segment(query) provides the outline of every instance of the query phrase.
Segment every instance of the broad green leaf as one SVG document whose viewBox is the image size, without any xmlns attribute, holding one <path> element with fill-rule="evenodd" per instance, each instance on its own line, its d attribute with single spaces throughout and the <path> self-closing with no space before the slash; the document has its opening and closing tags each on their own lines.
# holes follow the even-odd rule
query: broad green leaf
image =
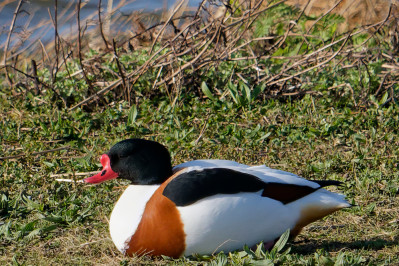
<svg viewBox="0 0 399 266">
<path fill-rule="evenodd" d="M 137 116 L 138 112 L 137 107 L 138 106 L 134 105 L 129 109 L 128 118 L 127 124 L 131 126 L 135 123 Z"/>
<path fill-rule="evenodd" d="M 276 243 L 273 248 L 273 250 L 277 250 L 275 251 L 279 252 L 283 249 L 287 242 L 289 238 L 290 233 L 290 229 L 288 229 L 280 236 L 279 240 Z"/>
<path fill-rule="evenodd" d="M 202 92 L 210 99 L 214 101 L 216 100 L 216 99 L 211 92 L 208 87 L 206 83 L 205 82 L 204 80 L 201 85 Z"/>
<path fill-rule="evenodd" d="M 47 233 L 52 231 L 58 228 L 59 226 L 55 224 L 48 226 L 41 229 L 42 234 L 43 233 Z"/>
<path fill-rule="evenodd" d="M 273 266 L 275 265 L 272 260 L 268 259 L 263 259 L 265 260 L 260 260 L 251 262 L 251 265 L 258 266 Z"/>
<path fill-rule="evenodd" d="M 389 94 L 387 90 L 379 102 L 379 106 L 383 105 L 387 100 L 389 95 Z"/>
<path fill-rule="evenodd" d="M 237 86 L 230 82 L 229 82 L 227 87 L 228 87 L 230 94 L 236 104 L 240 104 L 239 95 L 238 96 Z"/>
<path fill-rule="evenodd" d="M 251 103 L 252 98 L 251 95 L 251 90 L 245 83 L 241 83 L 242 93 L 243 94 L 245 95 L 247 103 Z"/>
</svg>

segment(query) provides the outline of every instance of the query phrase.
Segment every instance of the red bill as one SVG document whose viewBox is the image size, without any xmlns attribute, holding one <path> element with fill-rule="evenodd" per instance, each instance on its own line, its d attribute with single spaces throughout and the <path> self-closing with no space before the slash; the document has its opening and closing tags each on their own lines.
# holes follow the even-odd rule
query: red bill
<svg viewBox="0 0 399 266">
<path fill-rule="evenodd" d="M 111 168 L 110 163 L 110 159 L 108 155 L 107 154 L 103 154 L 101 157 L 100 161 L 103 167 L 103 170 L 99 173 L 93 176 L 89 177 L 83 180 L 87 183 L 92 183 L 94 184 L 104 182 L 104 181 L 114 179 L 118 177 L 118 173 L 114 172 Z"/>
</svg>

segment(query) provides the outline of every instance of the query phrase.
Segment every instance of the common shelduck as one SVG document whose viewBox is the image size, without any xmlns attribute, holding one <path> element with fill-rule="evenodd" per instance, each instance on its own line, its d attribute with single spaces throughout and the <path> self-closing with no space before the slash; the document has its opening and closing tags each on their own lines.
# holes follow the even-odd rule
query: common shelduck
<svg viewBox="0 0 399 266">
<path fill-rule="evenodd" d="M 154 141 L 139 139 L 128 139 L 115 144 L 108 153 L 101 156 L 102 172 L 84 180 L 88 183 L 97 183 L 116 178 L 129 179 L 131 183 L 120 197 L 112 212 L 109 224 L 110 232 L 113 242 L 120 251 L 128 255 L 164 255 L 177 258 L 183 255 L 202 254 L 210 254 L 221 251 L 228 252 L 240 249 L 245 245 L 253 246 L 262 241 L 270 247 L 278 237 L 289 228 L 292 236 L 296 236 L 304 226 L 342 208 L 351 206 L 342 195 L 321 188 L 328 185 L 339 185 L 338 181 L 309 181 L 294 174 L 261 166 L 250 166 L 227 160 L 197 160 L 181 164 L 172 168 L 170 154 L 164 146 Z"/>
</svg>

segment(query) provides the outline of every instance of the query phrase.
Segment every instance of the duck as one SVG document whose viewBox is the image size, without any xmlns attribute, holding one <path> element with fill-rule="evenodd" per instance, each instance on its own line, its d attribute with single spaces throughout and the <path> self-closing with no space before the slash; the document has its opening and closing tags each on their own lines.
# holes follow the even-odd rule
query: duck
<svg viewBox="0 0 399 266">
<path fill-rule="evenodd" d="M 84 182 L 94 184 L 117 178 L 126 179 L 132 182 L 124 191 L 115 205 L 109 220 L 109 229 L 112 240 L 119 251 L 128 256 L 140 255 L 159 256 L 163 255 L 174 258 L 196 254 L 213 254 L 217 252 L 230 252 L 241 249 L 246 245 L 252 248 L 262 241 L 266 247 L 271 247 L 285 231 L 290 230 L 290 238 L 297 236 L 305 226 L 334 212 L 351 206 L 344 195 L 326 190 L 326 186 L 340 186 L 341 182 L 333 180 L 308 180 L 291 173 L 263 166 L 251 166 L 228 160 L 210 159 L 189 161 L 172 167 L 170 153 L 164 145 L 151 140 L 134 138 L 118 142 L 106 153 L 100 159 L 103 169 L 96 175 L 86 178 Z"/>
</svg>

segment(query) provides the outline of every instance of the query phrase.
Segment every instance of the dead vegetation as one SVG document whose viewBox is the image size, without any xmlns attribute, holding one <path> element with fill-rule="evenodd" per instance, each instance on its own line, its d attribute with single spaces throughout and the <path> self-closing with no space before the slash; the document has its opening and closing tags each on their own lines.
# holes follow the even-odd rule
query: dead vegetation
<svg viewBox="0 0 399 266">
<path fill-rule="evenodd" d="M 378 89 L 365 88 L 358 99 L 360 102 L 372 94 L 380 96 L 391 89 L 390 99 L 393 99 L 393 86 L 396 82 L 399 67 L 395 59 L 399 51 L 397 22 L 398 18 L 396 4 L 384 5 L 378 0 L 372 6 L 370 1 L 362 1 L 355 7 L 353 1 L 339 1 L 331 2 L 307 0 L 303 1 L 232 1 L 225 3 L 204 0 L 195 11 L 187 9 L 187 1 L 183 0 L 176 3 L 173 9 L 161 14 L 157 21 L 148 22 L 145 15 L 136 13 L 124 19 L 124 25 L 132 25 L 128 33 L 111 35 L 109 25 L 121 17 L 112 18 L 103 14 L 100 1 L 97 17 L 98 27 L 90 31 L 90 20 L 82 21 L 80 13 L 81 1 L 77 5 L 75 14 L 77 23 L 77 37 L 69 41 L 60 36 L 58 31 L 57 4 L 55 0 L 55 15 L 50 18 L 55 31 L 54 42 L 46 46 L 41 44 L 30 61 L 21 58 L 22 54 L 17 47 L 10 47 L 14 22 L 18 18 L 23 0 L 15 12 L 8 39 L 4 49 L 2 70 L 10 87 L 17 87 L 32 91 L 37 95 L 44 89 L 52 90 L 58 101 L 71 110 L 93 102 L 101 102 L 104 95 L 111 91 L 117 99 L 122 98 L 131 103 L 137 102 L 141 94 L 135 92 L 135 85 L 143 77 L 151 73 L 151 87 L 147 93 L 152 94 L 156 91 L 165 92 L 174 102 L 184 90 L 202 94 L 201 83 L 207 80 L 207 73 L 221 71 L 221 65 L 228 63 L 242 66 L 238 71 L 234 71 L 228 79 L 234 83 L 243 82 L 252 91 L 255 86 L 262 86 L 262 97 L 300 97 L 305 94 L 319 94 L 320 92 L 310 89 L 316 85 L 309 77 L 332 67 L 345 69 L 352 68 L 360 68 L 375 60 L 384 58 L 383 71 L 377 74 L 382 78 Z M 87 90 L 80 101 L 68 99 L 55 86 L 60 71 L 66 71 L 68 79 L 79 78 L 85 80 Z M 327 22 L 322 20 L 338 18 L 331 13 L 343 15 L 352 30 L 342 33 L 334 30 L 329 37 L 317 36 L 319 29 L 324 29 Z M 259 35 L 259 29 L 263 25 L 257 21 L 267 19 L 271 11 L 282 6 L 285 2 L 299 6 L 301 10 L 289 10 L 290 15 L 286 17 L 276 16 L 275 21 L 263 27 L 269 27 Z M 144 63 L 137 63 L 135 67 L 129 70 L 119 59 L 121 55 L 128 54 L 132 51 L 145 49 L 148 56 Z M 389 43 L 392 53 L 388 54 L 377 48 L 371 53 L 366 47 L 370 39 L 378 45 Z M 110 54 L 117 66 L 112 79 L 102 77 L 101 73 L 109 71 L 109 66 L 103 63 L 109 59 Z M 355 93 L 349 82 L 330 86 L 329 90 L 345 89 Z M 209 91 L 217 97 L 224 97 L 225 91 L 212 85 Z M 38 71 L 44 68 L 50 69 L 51 79 L 39 78 Z M 79 62 L 79 70 L 73 72 L 65 66 L 76 60 Z M 278 71 L 269 71 L 271 62 L 283 62 Z M 99 54 L 90 57 L 85 54 L 89 47 L 95 47 Z M 283 54 L 278 51 L 292 48 L 292 43 L 296 43 L 296 51 Z M 317 19 L 304 19 L 310 13 L 320 15 Z M 361 43 L 353 41 L 355 37 L 367 35 Z M 372 19 L 366 19 L 364 14 L 372 14 Z M 391 36 L 391 40 L 387 42 L 386 36 Z M 362 25 L 354 27 L 354 23 Z M 373 6 L 374 12 L 369 12 Z"/>
</svg>

